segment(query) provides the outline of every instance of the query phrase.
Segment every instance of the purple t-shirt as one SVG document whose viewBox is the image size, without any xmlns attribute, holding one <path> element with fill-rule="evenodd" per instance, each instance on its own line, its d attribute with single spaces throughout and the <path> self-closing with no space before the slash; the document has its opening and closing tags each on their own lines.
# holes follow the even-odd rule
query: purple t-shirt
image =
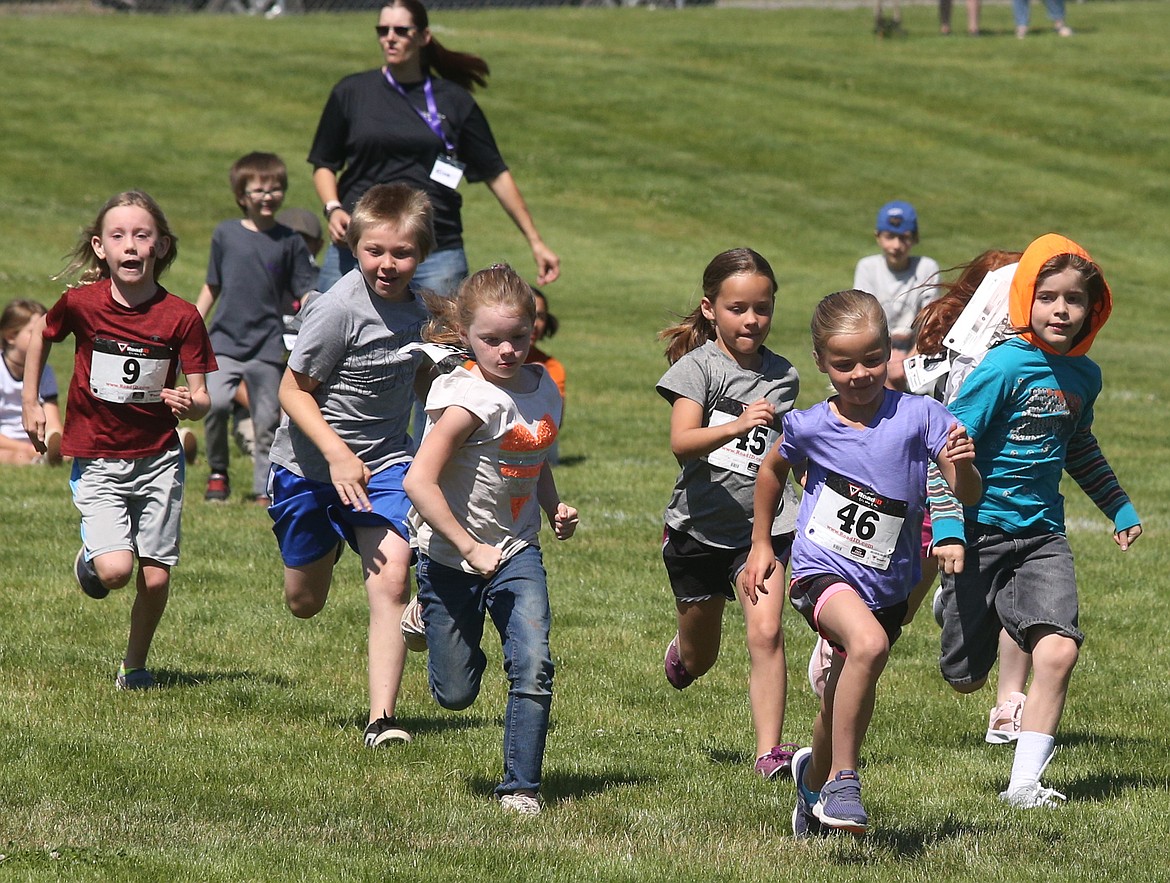
<svg viewBox="0 0 1170 883">
<path fill-rule="evenodd" d="M 921 524 L 924 510 L 927 464 L 941 453 L 955 418 L 934 399 L 886 390 L 884 400 L 870 426 L 860 430 L 845 424 L 832 412 L 827 401 L 804 411 L 794 411 L 784 416 L 779 453 L 794 466 L 807 461 L 807 477 L 798 515 L 792 557 L 793 579 L 820 574 L 836 574 L 855 588 L 873 611 L 904 601 L 920 577 Z"/>
</svg>

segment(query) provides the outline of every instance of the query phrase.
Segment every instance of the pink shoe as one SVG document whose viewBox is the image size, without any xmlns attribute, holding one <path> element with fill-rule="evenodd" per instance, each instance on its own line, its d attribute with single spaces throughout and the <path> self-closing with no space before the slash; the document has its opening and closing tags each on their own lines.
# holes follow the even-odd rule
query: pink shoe
<svg viewBox="0 0 1170 883">
<path fill-rule="evenodd" d="M 800 750 L 800 746 L 793 743 L 785 743 L 776 746 L 767 753 L 756 759 L 754 770 L 764 779 L 792 777 L 792 764 L 795 753 Z"/>
<path fill-rule="evenodd" d="M 985 737 L 985 741 L 990 744 L 1004 744 L 1016 741 L 1019 736 L 1023 708 L 1026 698 L 1025 694 L 1017 692 L 1011 692 L 1006 700 L 992 709 L 989 714 L 988 728 Z"/>
<path fill-rule="evenodd" d="M 667 647 L 664 660 L 664 666 L 666 678 L 675 689 L 680 690 L 684 689 L 694 682 L 695 678 L 688 672 L 682 662 L 678 648 L 678 637 L 677 632 Z"/>
<path fill-rule="evenodd" d="M 823 637 L 818 636 L 817 641 L 812 651 L 808 665 L 808 676 L 810 685 L 813 691 L 818 697 L 822 697 L 832 663 L 834 649 Z"/>
</svg>

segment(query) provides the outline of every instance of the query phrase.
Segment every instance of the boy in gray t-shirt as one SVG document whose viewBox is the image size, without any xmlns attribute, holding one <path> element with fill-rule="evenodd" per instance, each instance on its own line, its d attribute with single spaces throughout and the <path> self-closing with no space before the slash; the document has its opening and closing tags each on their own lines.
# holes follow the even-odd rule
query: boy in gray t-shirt
<svg viewBox="0 0 1170 883">
<path fill-rule="evenodd" d="M 315 287 L 316 271 L 302 236 L 274 219 L 287 187 L 287 169 L 278 156 L 268 153 L 250 153 L 235 162 L 230 175 L 232 190 L 245 217 L 221 222 L 213 232 L 206 282 L 195 305 L 205 320 L 215 307 L 208 332 L 221 369 L 208 379 L 212 406 L 204 421 L 210 473 L 205 499 L 219 503 L 230 498 L 228 424 L 239 399 L 250 410 L 254 435 L 252 496 L 267 505 L 266 487 L 269 468 L 269 452 L 280 417 L 278 390 L 286 356 L 283 343 L 284 317 L 291 304 Z"/>
</svg>

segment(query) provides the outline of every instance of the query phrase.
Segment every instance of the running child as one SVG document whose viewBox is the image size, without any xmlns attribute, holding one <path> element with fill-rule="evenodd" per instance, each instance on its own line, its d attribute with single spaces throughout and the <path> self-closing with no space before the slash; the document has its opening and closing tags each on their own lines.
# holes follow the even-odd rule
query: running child
<svg viewBox="0 0 1170 883">
<path fill-rule="evenodd" d="M 36 330 L 35 319 L 46 314 L 46 308 L 37 301 L 18 299 L 10 302 L 0 315 L 0 336 L 3 342 L 4 371 L 0 373 L 0 464 L 26 465 L 41 462 L 56 465 L 60 463 L 61 423 L 56 376 L 51 366 L 46 365 L 40 380 L 39 396 L 46 416 L 45 453 L 40 453 L 30 441 L 23 424 L 22 387 L 29 344 Z"/>
<path fill-rule="evenodd" d="M 171 568 L 178 562 L 185 461 L 177 430 L 179 419 L 199 420 L 211 406 L 204 376 L 217 367 L 201 317 L 193 305 L 165 290 L 157 281 L 177 255 L 177 241 L 156 201 L 141 191 L 126 191 L 111 198 L 83 233 L 62 276 L 82 271 L 79 286 L 68 288 L 46 316 L 36 318 L 24 372 L 23 423 L 36 449 L 45 449 L 47 418 L 40 400 L 40 382 L 52 344 L 74 335 L 75 355 L 60 453 L 74 458 L 70 484 L 81 519 L 82 546 L 74 561 L 74 574 L 84 593 L 97 600 L 128 584 L 138 565 L 127 649 L 114 681 L 120 690 L 146 689 L 156 685 L 145 663 L 168 599 Z M 180 366 L 186 377 L 186 385 L 175 385 Z"/>
<path fill-rule="evenodd" d="M 981 482 L 973 467 L 974 446 L 941 403 L 885 388 L 890 337 L 880 302 L 868 293 L 852 290 L 829 295 L 816 307 L 811 326 L 816 365 L 829 379 L 837 394 L 813 408 L 784 415 L 780 443 L 769 451 L 759 471 L 755 495 L 752 546 L 744 576 L 745 586 L 764 587 L 776 564 L 771 539 L 773 515 L 792 467 L 806 467 L 805 489 L 798 513 L 792 556 L 791 602 L 813 628 L 837 647 L 814 726 L 812 749 L 801 749 L 792 762 L 798 797 L 792 818 L 794 835 L 804 837 L 828 827 L 860 834 L 868 829 L 858 772 L 861 745 L 872 717 L 877 680 L 901 631 L 910 592 L 919 578 L 921 531 L 928 463 L 934 461 L 961 501 L 977 500 Z"/>
<path fill-rule="evenodd" d="M 287 415 L 277 432 L 270 454 L 273 466 L 269 480 L 270 512 L 284 565 L 284 597 L 293 615 L 308 619 L 321 611 L 328 600 L 334 567 L 346 542 L 360 557 L 370 611 L 368 641 L 370 708 L 363 744 L 372 748 L 390 741 L 410 742 L 411 736 L 394 717 L 406 652 L 399 630 L 408 595 L 411 558 L 407 517 L 409 506 L 402 484 L 409 462 L 408 418 L 416 392 L 424 393 L 429 374 L 418 371 L 421 355 L 408 345 L 419 341 L 428 313 L 408 287 L 416 269 L 434 246 L 433 213 L 426 195 L 401 183 L 371 187 L 355 208 L 347 234 L 358 264 L 327 292 L 312 298 L 302 310 L 303 322 L 280 387 L 280 403 Z"/>
<path fill-rule="evenodd" d="M 674 595 L 678 631 L 667 647 L 664 665 L 667 680 L 680 691 L 711 669 L 719 654 L 724 606 L 739 597 L 744 616 L 750 663 L 748 691 L 756 737 L 755 771 L 766 779 L 788 773 L 797 744 L 781 742 L 786 700 L 787 675 L 782 625 L 784 569 L 791 549 L 797 500 L 791 485 L 785 485 L 777 519 L 769 521 L 774 561 L 779 563 L 760 591 L 740 579 L 752 541 L 751 509 L 755 477 L 764 456 L 775 441 L 781 417 L 794 407 L 800 383 L 792 363 L 764 347 L 773 320 L 777 284 L 772 268 L 761 255 L 745 247 L 718 254 L 704 270 L 701 303 L 681 323 L 660 333 L 671 367 L 658 382 L 656 391 L 672 404 L 670 445 L 682 468 L 666 511 L 662 554 Z"/>
<path fill-rule="evenodd" d="M 944 611 L 940 668 L 946 681 L 964 694 L 982 687 L 997 656 L 1001 627 L 1020 649 L 1031 655 L 1032 683 L 1022 710 L 1010 782 L 999 797 L 1016 808 L 1056 806 L 1065 796 L 1039 782 L 1052 755 L 1070 680 L 1084 637 L 1079 628 L 1078 594 L 1072 554 L 1066 536 L 1060 479 L 1066 469 L 1113 524 L 1114 540 L 1125 552 L 1143 533 L 1137 513 L 1102 453 L 1092 431 L 1094 403 L 1102 388 L 1101 371 L 1086 354 L 1113 309 L 1111 292 L 1099 268 L 1083 248 L 1061 235 L 1047 234 L 1034 241 L 1024 253 L 1013 276 L 1009 294 L 1009 321 L 1018 335 L 991 349 L 966 379 L 950 407 L 979 447 L 975 462 L 986 482 L 982 497 L 965 507 L 967 566 L 963 572 L 944 576 L 941 600 Z M 1027 671 L 1024 667 L 1017 688 L 1022 695 Z"/>
<path fill-rule="evenodd" d="M 424 336 L 437 343 L 463 344 L 476 360 L 472 368 L 459 367 L 435 380 L 426 402 L 427 430 L 404 484 L 412 504 L 410 522 L 418 543 L 418 595 L 428 648 L 428 677 L 433 696 L 445 709 L 460 710 L 469 707 L 478 695 L 487 660 L 481 646 L 485 616 L 490 616 L 501 640 L 509 686 L 504 728 L 504 773 L 496 792 L 504 809 L 527 815 L 541 812 L 538 796 L 551 707 L 554 667 L 549 648 L 550 611 L 546 577 L 539 542 L 540 514 L 543 509 L 557 539 L 569 539 L 577 528 L 577 511 L 561 502 L 546 455 L 557 435 L 562 401 L 555 384 L 541 365 L 525 365 L 535 319 L 535 302 L 530 288 L 508 265 L 496 265 L 475 273 L 462 283 L 454 300 L 427 296 L 435 318 Z"/>
</svg>

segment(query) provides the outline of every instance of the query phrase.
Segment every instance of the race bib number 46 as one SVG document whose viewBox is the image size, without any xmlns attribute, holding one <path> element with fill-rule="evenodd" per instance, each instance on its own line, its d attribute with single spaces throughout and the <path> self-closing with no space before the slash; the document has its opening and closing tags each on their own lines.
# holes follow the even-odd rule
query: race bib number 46
<svg viewBox="0 0 1170 883">
<path fill-rule="evenodd" d="M 821 546 L 861 564 L 883 571 L 888 569 L 907 511 L 907 502 L 883 497 L 872 489 L 834 473 L 829 473 L 805 530 L 806 537 Z"/>
<path fill-rule="evenodd" d="M 161 401 L 161 392 L 165 385 L 175 354 L 170 347 L 154 344 L 129 343 L 98 337 L 94 341 L 90 372 L 90 388 L 95 397 L 113 403 L 155 403 Z"/>
<path fill-rule="evenodd" d="M 744 435 L 731 440 L 719 448 L 709 453 L 705 458 L 710 465 L 732 471 L 750 477 L 755 477 L 766 454 L 777 438 L 777 433 L 767 426 L 758 426 L 750 430 Z M 733 422 L 741 415 L 745 407 L 742 403 L 725 397 L 717 403 L 710 417 L 708 425 L 713 427 Z"/>
</svg>

